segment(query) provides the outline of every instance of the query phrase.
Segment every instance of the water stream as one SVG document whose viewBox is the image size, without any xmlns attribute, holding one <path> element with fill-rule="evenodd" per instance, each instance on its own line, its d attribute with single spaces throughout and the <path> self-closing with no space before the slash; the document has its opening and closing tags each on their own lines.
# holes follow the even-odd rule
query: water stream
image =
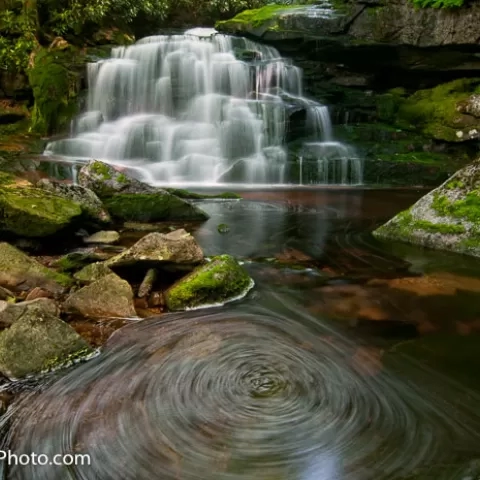
<svg viewBox="0 0 480 480">
<path fill-rule="evenodd" d="M 480 382 L 478 378 L 480 335 L 480 261 L 455 255 L 430 252 L 406 246 L 382 245 L 372 239 L 368 230 L 412 202 L 423 192 L 406 190 L 384 191 L 349 189 L 293 190 L 246 191 L 244 201 L 202 201 L 202 206 L 212 215 L 209 221 L 192 229 L 207 254 L 231 252 L 242 260 L 256 281 L 256 289 L 246 298 L 225 308 L 162 316 L 134 322 L 113 334 L 98 357 L 40 382 L 31 381 L 14 387 L 23 392 L 0 424 L 2 447 L 17 453 L 89 453 L 90 465 L 62 466 L 16 465 L 3 472 L 8 480 L 148 480 L 152 479 L 215 480 L 474 480 L 480 473 Z M 228 233 L 218 232 L 219 223 L 229 225 Z"/>
<path fill-rule="evenodd" d="M 197 28 L 180 35 L 159 35 L 142 39 L 132 46 L 114 48 L 110 59 L 88 65 L 88 87 L 87 109 L 73 123 L 71 137 L 49 143 L 44 154 L 60 156 L 72 162 L 83 162 L 93 158 L 115 164 L 134 168 L 144 180 L 157 185 L 216 185 L 220 184 L 269 185 L 309 183 L 318 184 L 362 184 L 362 163 L 352 147 L 333 140 L 329 108 L 303 96 L 301 70 L 279 54 L 275 48 L 246 39 L 217 34 L 214 30 Z M 297 141 L 294 149 L 288 146 L 293 140 Z"/>
</svg>

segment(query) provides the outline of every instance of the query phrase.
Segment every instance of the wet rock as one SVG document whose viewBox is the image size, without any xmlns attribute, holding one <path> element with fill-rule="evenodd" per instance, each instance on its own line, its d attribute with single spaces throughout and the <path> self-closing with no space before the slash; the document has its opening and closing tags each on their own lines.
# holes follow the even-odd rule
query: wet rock
<svg viewBox="0 0 480 480">
<path fill-rule="evenodd" d="M 48 291 L 38 287 L 35 287 L 28 293 L 25 299 L 25 301 L 31 301 L 40 298 L 51 298 L 52 296 L 51 292 L 48 292 Z"/>
<path fill-rule="evenodd" d="M 106 265 L 110 267 L 116 267 L 132 265 L 140 263 L 147 263 L 160 265 L 165 264 L 192 265 L 200 263 L 203 259 L 203 252 L 193 236 L 183 229 L 179 229 L 169 233 L 165 234 L 154 232 L 145 236 L 131 247 L 118 255 L 106 261 Z"/>
<path fill-rule="evenodd" d="M 153 307 L 161 307 L 165 305 L 165 300 L 163 295 L 162 292 L 152 292 L 149 297 L 148 301 L 148 305 L 150 308 Z"/>
<path fill-rule="evenodd" d="M 84 242 L 88 244 L 113 244 L 118 242 L 120 238 L 119 232 L 113 231 L 99 231 L 90 236 L 83 239 Z"/>
<path fill-rule="evenodd" d="M 67 276 L 50 269 L 40 264 L 39 262 L 7 243 L 0 243 L 0 264 L 2 268 L 0 272 L 0 285 L 12 288 L 30 289 L 35 287 L 39 287 L 53 293 L 60 293 L 67 287 L 71 285 L 71 279 Z"/>
<path fill-rule="evenodd" d="M 34 300 L 17 303 L 13 303 L 2 301 L 0 301 L 0 326 L 5 327 L 13 324 L 25 315 L 36 316 L 34 315 L 40 316 L 45 314 L 48 315 L 58 316 L 60 313 L 60 309 L 54 300 L 46 298 L 39 298 Z"/>
<path fill-rule="evenodd" d="M 52 267 L 53 266 L 64 272 L 69 272 L 81 269 L 85 266 L 98 261 L 103 260 L 103 258 L 92 251 L 84 251 L 80 252 L 71 252 L 61 257 L 52 263 Z"/>
<path fill-rule="evenodd" d="M 29 186 L 12 184 L 0 187 L 0 207 L 2 214 L 0 221 L 0 230 L 9 233 L 25 237 L 43 237 L 51 235 L 66 227 L 82 213 L 80 206 L 74 202 L 42 189 Z"/>
<path fill-rule="evenodd" d="M 477 118 L 480 118 L 480 94 L 474 94 L 469 97 L 466 101 L 459 104 L 458 107 L 458 111 L 471 115 Z"/>
<path fill-rule="evenodd" d="M 400 213 L 372 233 L 378 238 L 396 240 L 408 243 L 416 244 L 435 249 L 448 250 L 480 257 L 480 242 L 478 233 L 480 229 L 480 196 L 479 192 L 480 182 L 480 159 L 457 172 L 440 186 L 423 197 L 409 209 Z"/>
<path fill-rule="evenodd" d="M 91 347 L 66 323 L 50 314 L 40 314 L 34 310 L 28 311 L 9 328 L 0 333 L 0 372 L 11 379 L 16 379 L 58 367 L 71 362 L 76 359 L 84 357 L 92 352 Z"/>
<path fill-rule="evenodd" d="M 176 219 L 183 220 L 200 221 L 208 219 L 208 215 L 189 201 L 178 197 L 162 189 L 151 186 L 127 175 L 104 163 L 94 160 L 81 168 L 78 177 L 79 183 L 95 192 L 98 196 L 104 200 L 105 205 L 112 216 L 123 221 L 151 222 Z"/>
<path fill-rule="evenodd" d="M 198 308 L 225 303 L 242 297 L 253 287 L 254 283 L 244 268 L 240 266 L 234 258 L 228 255 L 214 257 L 210 262 L 198 267 L 189 274 L 181 279 L 168 289 L 165 294 L 165 303 L 171 311 Z"/>
<path fill-rule="evenodd" d="M 135 317 L 136 314 L 133 302 L 133 293 L 130 285 L 115 274 L 110 274 L 100 278 L 92 283 L 71 294 L 64 303 L 64 309 L 71 313 L 77 313 L 89 317 Z"/>
<path fill-rule="evenodd" d="M 93 160 L 81 168 L 78 174 L 78 181 L 80 185 L 91 190 L 101 198 L 109 197 L 117 193 L 142 194 L 155 193 L 157 189 L 151 186 L 131 177 L 108 164 L 95 160 Z"/>
<path fill-rule="evenodd" d="M 80 185 L 75 185 L 56 182 L 47 179 L 43 179 L 36 183 L 37 187 L 55 194 L 61 197 L 74 202 L 80 206 L 84 214 L 88 219 L 100 224 L 108 224 L 112 222 L 109 214 L 104 207 L 101 201 L 93 191 Z"/>
<path fill-rule="evenodd" d="M 74 279 L 75 279 L 82 283 L 91 283 L 96 281 L 101 278 L 110 274 L 114 273 L 111 269 L 102 262 L 97 262 L 86 266 L 78 272 L 74 274 Z"/>
<path fill-rule="evenodd" d="M 146 274 L 138 290 L 138 295 L 136 295 L 140 298 L 143 298 L 147 296 L 151 291 L 153 287 L 153 285 L 157 277 L 157 273 L 156 269 L 149 269 Z"/>
</svg>

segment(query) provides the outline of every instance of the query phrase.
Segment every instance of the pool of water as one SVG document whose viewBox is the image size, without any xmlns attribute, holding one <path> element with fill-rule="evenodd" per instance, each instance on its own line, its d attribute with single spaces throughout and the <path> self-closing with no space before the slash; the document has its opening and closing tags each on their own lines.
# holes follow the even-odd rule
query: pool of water
<svg viewBox="0 0 480 480">
<path fill-rule="evenodd" d="M 2 471 L 7 480 L 123 479 L 307 480 L 474 479 L 480 476 L 480 376 L 480 260 L 374 240 L 370 231 L 426 193 L 419 189 L 342 189 L 249 190 L 241 192 L 243 200 L 200 201 L 212 217 L 203 225 L 188 225 L 208 255 L 231 252 L 245 264 L 257 286 L 245 299 L 221 308 L 161 316 L 132 323 L 113 334 L 98 357 L 46 380 L 15 386 L 21 393 L 3 420 L 3 447 L 18 453 L 88 453 L 90 465 L 62 466 L 16 465 Z M 125 232 L 123 243 L 132 243 L 139 234 Z"/>
</svg>

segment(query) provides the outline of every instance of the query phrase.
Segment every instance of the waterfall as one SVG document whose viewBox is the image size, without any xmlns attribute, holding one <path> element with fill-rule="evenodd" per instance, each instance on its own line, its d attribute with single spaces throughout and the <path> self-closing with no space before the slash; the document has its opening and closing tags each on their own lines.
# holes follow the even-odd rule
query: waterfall
<svg viewBox="0 0 480 480">
<path fill-rule="evenodd" d="M 113 164 L 130 167 L 142 173 L 145 180 L 158 185 L 276 184 L 301 183 L 293 168 L 298 162 L 287 145 L 287 135 L 298 126 L 292 110 L 304 114 L 303 134 L 309 142 L 304 144 L 303 162 L 309 162 L 308 183 L 361 183 L 361 168 L 351 162 L 359 162 L 353 150 L 333 140 L 332 128 L 327 107 L 302 96 L 302 71 L 280 55 L 275 48 L 244 39 L 217 34 L 213 29 L 195 28 L 182 35 L 158 35 L 145 38 L 131 46 L 113 48 L 111 58 L 88 65 L 87 79 L 88 85 L 87 111 L 73 121 L 70 138 L 54 141 L 47 145 L 45 153 L 63 157 L 69 161 L 80 163 L 93 158 Z"/>
</svg>

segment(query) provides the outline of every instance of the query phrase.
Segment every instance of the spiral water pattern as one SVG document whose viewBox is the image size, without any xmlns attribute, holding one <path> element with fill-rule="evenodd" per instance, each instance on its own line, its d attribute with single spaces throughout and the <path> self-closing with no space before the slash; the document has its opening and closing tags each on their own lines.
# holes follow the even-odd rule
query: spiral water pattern
<svg viewBox="0 0 480 480">
<path fill-rule="evenodd" d="M 102 354 L 51 383 L 41 393 L 25 397 L 15 408 L 10 427 L 9 447 L 17 454 L 33 452 L 46 454 L 79 453 L 90 455 L 90 465 L 64 466 L 11 466 L 7 476 L 8 480 L 149 480 L 153 479 L 276 480 L 358 480 L 402 478 L 418 469 L 446 461 L 444 446 L 459 438 L 474 437 L 463 419 L 454 416 L 445 402 L 384 372 L 373 374 L 363 374 L 352 359 L 356 345 L 317 320 L 299 312 L 296 306 L 280 306 L 282 299 L 271 297 L 275 311 L 253 306 L 171 315 L 145 320 L 123 328 L 112 336 Z"/>
</svg>

